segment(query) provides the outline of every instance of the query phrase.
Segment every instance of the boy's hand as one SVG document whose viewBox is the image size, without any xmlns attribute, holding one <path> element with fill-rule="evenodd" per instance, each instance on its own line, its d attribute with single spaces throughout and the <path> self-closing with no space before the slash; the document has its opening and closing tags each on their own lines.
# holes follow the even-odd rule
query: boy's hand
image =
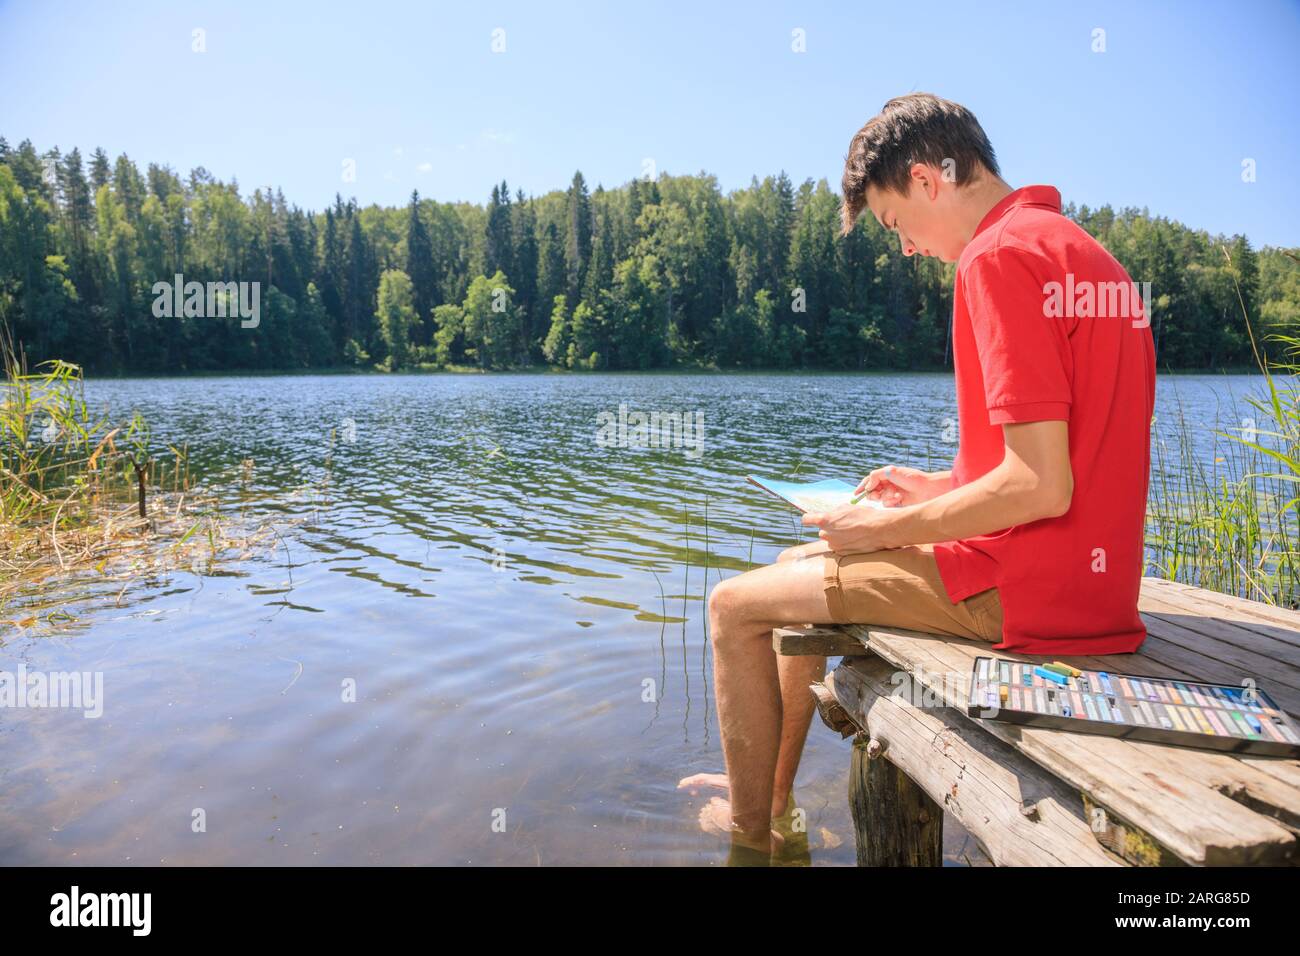
<svg viewBox="0 0 1300 956">
<path fill-rule="evenodd" d="M 805 513 L 802 517 L 802 523 L 806 526 L 812 525 L 820 528 L 819 537 L 826 542 L 832 551 L 839 553 L 850 553 L 871 551 L 901 546 L 893 540 L 896 535 L 894 527 L 898 514 L 888 509 L 865 508 L 859 505 L 845 505 L 830 511 Z"/>
<path fill-rule="evenodd" d="M 933 474 L 909 467 L 891 465 L 873 471 L 862 480 L 855 490 L 855 495 L 865 492 L 868 499 L 879 501 L 887 507 L 917 504 L 932 499 L 950 489 L 951 481 L 948 472 Z"/>
</svg>

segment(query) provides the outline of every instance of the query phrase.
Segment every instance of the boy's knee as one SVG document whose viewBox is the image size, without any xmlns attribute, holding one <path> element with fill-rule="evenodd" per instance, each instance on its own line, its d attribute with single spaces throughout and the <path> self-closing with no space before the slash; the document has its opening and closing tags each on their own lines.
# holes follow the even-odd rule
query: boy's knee
<svg viewBox="0 0 1300 956">
<path fill-rule="evenodd" d="M 719 582 L 710 593 L 708 601 L 709 614 L 715 617 L 725 617 L 730 618 L 736 616 L 743 608 L 744 603 L 743 588 L 737 584 L 736 578 L 728 578 Z"/>
<path fill-rule="evenodd" d="M 802 554 L 802 546 L 792 546 L 781 551 L 778 555 L 776 561 L 778 562 L 796 559 Z"/>
<path fill-rule="evenodd" d="M 777 562 L 795 560 L 815 554 L 825 552 L 827 549 L 824 541 L 820 540 L 786 548 L 777 555 Z"/>
</svg>

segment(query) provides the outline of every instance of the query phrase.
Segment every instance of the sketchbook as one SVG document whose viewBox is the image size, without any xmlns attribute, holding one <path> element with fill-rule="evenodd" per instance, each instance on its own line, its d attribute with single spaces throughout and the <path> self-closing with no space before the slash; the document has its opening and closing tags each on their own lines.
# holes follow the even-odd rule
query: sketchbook
<svg viewBox="0 0 1300 956">
<path fill-rule="evenodd" d="M 807 483 L 780 481 L 748 476 L 748 481 L 805 513 L 832 510 L 848 504 L 854 495 L 856 486 L 837 479 L 832 479 Z M 857 504 L 878 509 L 886 507 L 878 500 L 863 498 Z"/>
</svg>

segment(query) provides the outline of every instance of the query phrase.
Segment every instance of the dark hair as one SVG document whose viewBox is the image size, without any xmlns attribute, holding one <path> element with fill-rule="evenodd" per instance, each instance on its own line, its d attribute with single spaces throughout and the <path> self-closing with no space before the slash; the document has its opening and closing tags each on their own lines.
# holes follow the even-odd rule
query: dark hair
<svg viewBox="0 0 1300 956">
<path fill-rule="evenodd" d="M 869 120 L 852 138 L 843 173 L 842 235 L 848 235 L 866 204 L 867 187 L 888 188 L 905 196 L 910 190 L 910 166 L 918 162 L 942 167 L 945 160 L 953 160 L 955 182 L 962 186 L 977 176 L 977 163 L 997 176 L 1000 172 L 993 148 L 975 116 L 963 106 L 927 93 L 914 93 L 889 100 L 878 115 Z"/>
</svg>

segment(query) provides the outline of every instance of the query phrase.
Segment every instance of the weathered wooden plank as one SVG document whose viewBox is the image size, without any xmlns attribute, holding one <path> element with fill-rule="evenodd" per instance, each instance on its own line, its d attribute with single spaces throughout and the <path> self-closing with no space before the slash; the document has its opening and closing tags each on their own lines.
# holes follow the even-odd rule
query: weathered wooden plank
<svg viewBox="0 0 1300 956">
<path fill-rule="evenodd" d="M 972 724 L 950 707 L 926 707 L 909 676 L 896 681 L 894 668 L 875 656 L 845 659 L 820 687 L 864 733 L 862 740 L 873 738 L 884 747 L 884 760 L 891 763 L 959 821 L 980 842 L 997 865 L 1120 865 L 1122 861 L 1101 847 L 1090 830 L 1078 792 Z"/>
<path fill-rule="evenodd" d="M 811 625 L 777 627 L 773 631 L 773 647 L 777 654 L 785 656 L 828 656 L 860 655 L 866 652 L 863 643 L 840 628 Z"/>
<path fill-rule="evenodd" d="M 1259 772 L 1251 762 L 1227 755 L 1151 743 L 967 718 L 1077 788 L 1107 810 L 1143 830 L 1186 862 L 1201 865 L 1221 865 L 1284 862 L 1296 853 L 1296 834 L 1284 824 L 1300 815 L 1300 790 L 1284 785 L 1282 778 Z M 900 670 L 911 674 L 963 714 L 973 657 L 990 654 L 987 644 L 935 635 L 851 625 L 846 628 L 860 638 L 866 636 L 869 648 Z M 1139 654 L 1092 658 L 1063 657 L 1077 666 L 1142 674 L 1169 670 Z M 1007 659 L 1034 661 L 1031 656 L 992 652 Z M 1205 772 L 1212 763 L 1217 773 Z"/>
<path fill-rule="evenodd" d="M 1194 614 L 1184 606 L 1162 598 L 1144 597 L 1138 606 L 1144 620 L 1156 619 L 1194 635 L 1200 635 L 1210 646 L 1221 643 L 1239 648 L 1250 654 L 1255 654 L 1275 668 L 1281 664 L 1288 673 L 1287 683 L 1294 685 L 1300 681 L 1300 646 L 1274 636 L 1286 632 L 1280 627 L 1256 622 L 1256 626 L 1249 626 L 1240 620 L 1225 616 L 1233 614 L 1231 610 L 1223 610 L 1221 615 L 1214 613 L 1217 609 L 1206 609 L 1205 613 Z"/>
<path fill-rule="evenodd" d="M 1300 611 L 1275 606 L 1230 595 L 1221 594 L 1187 584 L 1149 577 L 1143 577 L 1140 600 L 1149 597 L 1168 600 L 1186 609 L 1187 613 L 1219 617 L 1238 622 L 1247 627 L 1273 625 L 1266 633 L 1278 640 L 1300 646 Z"/>
</svg>

